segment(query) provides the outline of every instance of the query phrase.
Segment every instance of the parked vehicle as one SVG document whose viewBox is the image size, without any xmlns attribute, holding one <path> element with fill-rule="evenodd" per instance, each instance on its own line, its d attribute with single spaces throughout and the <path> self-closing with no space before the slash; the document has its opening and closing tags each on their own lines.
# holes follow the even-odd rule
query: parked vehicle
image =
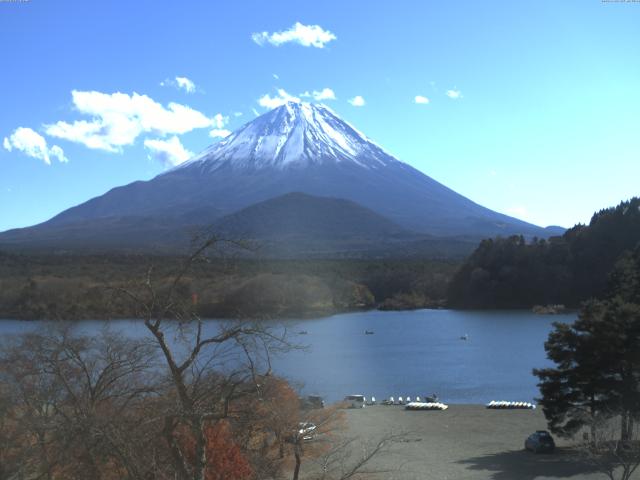
<svg viewBox="0 0 640 480">
<path fill-rule="evenodd" d="M 313 440 L 317 429 L 316 425 L 310 422 L 300 422 L 299 425 L 299 429 L 298 434 L 302 439 L 304 441 L 308 441 Z"/>
<path fill-rule="evenodd" d="M 300 404 L 302 409 L 317 409 L 324 408 L 325 404 L 323 398 L 317 395 L 309 395 L 306 397 L 300 399 Z"/>
<path fill-rule="evenodd" d="M 366 400 L 364 396 L 362 395 L 350 395 L 345 398 L 345 400 L 348 404 L 350 408 L 364 408 L 366 404 Z"/>
<path fill-rule="evenodd" d="M 317 426 L 310 422 L 300 422 L 298 425 L 298 429 L 296 430 L 286 438 L 286 442 L 293 443 L 306 442 L 314 440 L 317 428 Z"/>
<path fill-rule="evenodd" d="M 434 393 L 430 395 L 425 395 L 425 402 L 430 403 L 435 403 L 439 402 L 439 398 L 437 394 L 435 393 Z"/>
<path fill-rule="evenodd" d="M 531 451 L 535 453 L 552 453 L 555 449 L 555 443 L 552 437 L 549 432 L 545 431 L 536 431 L 527 438 L 525 442 L 525 449 Z"/>
</svg>

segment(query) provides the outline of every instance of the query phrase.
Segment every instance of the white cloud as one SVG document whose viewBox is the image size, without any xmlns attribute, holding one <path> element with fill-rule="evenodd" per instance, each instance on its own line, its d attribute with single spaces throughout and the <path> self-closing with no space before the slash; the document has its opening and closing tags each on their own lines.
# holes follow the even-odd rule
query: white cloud
<svg viewBox="0 0 640 480">
<path fill-rule="evenodd" d="M 234 117 L 240 117 L 244 114 L 243 113 L 238 111 L 233 113 Z"/>
<path fill-rule="evenodd" d="M 462 98 L 462 92 L 456 89 L 450 89 L 446 91 L 446 94 L 449 98 L 454 99 L 458 99 Z"/>
<path fill-rule="evenodd" d="M 209 136 L 213 138 L 224 138 L 228 136 L 232 133 L 230 130 L 226 129 L 213 129 L 209 132 Z"/>
<path fill-rule="evenodd" d="M 184 90 L 187 93 L 194 93 L 197 89 L 195 84 L 190 78 L 177 76 L 173 79 L 168 79 L 161 82 L 160 83 L 161 86 L 169 86 Z"/>
<path fill-rule="evenodd" d="M 299 95 L 302 97 L 313 97 L 315 101 L 330 100 L 335 100 L 336 98 L 335 94 L 333 90 L 329 88 L 325 88 L 320 91 L 315 90 L 311 93 L 307 91 Z"/>
<path fill-rule="evenodd" d="M 272 73 L 272 75 L 274 79 L 279 80 L 280 76 L 279 78 L 279 75 L 274 73 L 273 75 Z"/>
<path fill-rule="evenodd" d="M 254 108 L 252 108 L 252 111 L 256 117 L 260 116 L 260 113 Z"/>
<path fill-rule="evenodd" d="M 254 33 L 251 36 L 254 42 L 261 46 L 267 43 L 276 46 L 291 42 L 299 44 L 306 47 L 312 46 L 318 48 L 323 48 L 325 44 L 337 38 L 332 32 L 325 30 L 318 25 L 304 25 L 297 21 L 290 29 L 279 32 L 268 33 L 267 31 Z"/>
<path fill-rule="evenodd" d="M 5 137 L 3 141 L 3 147 L 10 152 L 14 149 L 21 151 L 28 156 L 44 161 L 47 165 L 51 165 L 51 157 L 55 157 L 61 162 L 69 162 L 65 156 L 63 150 L 59 146 L 54 145 L 49 148 L 45 138 L 30 128 L 18 127 L 9 137 Z"/>
<path fill-rule="evenodd" d="M 54 124 L 45 125 L 46 133 L 54 137 L 68 140 L 76 143 L 80 143 L 89 148 L 113 152 L 121 151 L 122 145 L 131 145 L 142 131 L 136 122 L 130 121 L 114 122 L 108 123 L 95 120 L 91 121 L 80 120 L 71 123 L 60 121 Z"/>
<path fill-rule="evenodd" d="M 232 133 L 231 131 L 225 128 L 229 121 L 229 117 L 223 115 L 219 113 L 212 118 L 214 128 L 209 132 L 209 136 L 213 138 L 222 138 L 226 137 Z"/>
<path fill-rule="evenodd" d="M 118 93 L 109 94 L 95 91 L 79 91 L 73 90 L 72 96 L 75 109 L 79 112 L 92 117 L 90 121 L 80 120 L 70 123 L 61 121 L 45 126 L 47 135 L 83 144 L 89 148 L 115 152 L 120 152 L 123 146 L 132 145 L 141 134 L 150 133 L 161 136 L 183 134 L 196 129 L 218 125 L 217 117 L 209 118 L 202 113 L 187 106 L 172 102 L 168 104 L 166 108 L 146 95 Z"/>
<path fill-rule="evenodd" d="M 510 216 L 524 220 L 526 220 L 529 216 L 529 212 L 527 208 L 521 205 L 516 205 L 506 208 L 505 213 Z"/>
<path fill-rule="evenodd" d="M 414 102 L 417 104 L 427 104 L 431 101 L 426 97 L 421 95 L 416 95 L 414 98 Z"/>
<path fill-rule="evenodd" d="M 271 97 L 268 93 L 259 98 L 258 101 L 259 105 L 265 108 L 271 109 L 276 108 L 286 103 L 291 101 L 299 103 L 300 99 L 287 93 L 284 89 L 277 89 L 278 96 Z"/>
<path fill-rule="evenodd" d="M 175 81 L 177 82 L 178 88 L 180 88 L 184 90 L 188 93 L 193 93 L 196 89 L 195 85 L 193 81 L 186 77 L 175 77 Z"/>
<path fill-rule="evenodd" d="M 217 128 L 223 128 L 229 121 L 229 117 L 223 115 L 219 113 L 212 118 L 212 125 Z"/>
<path fill-rule="evenodd" d="M 157 139 L 146 139 L 144 142 L 144 146 L 151 152 L 149 157 L 159 161 L 166 166 L 175 166 L 184 162 L 194 155 L 183 146 L 178 137 L 174 135 L 167 140 Z"/>
<path fill-rule="evenodd" d="M 363 97 L 358 95 L 353 98 L 348 100 L 348 101 L 352 106 L 361 107 L 365 105 L 366 103 Z"/>
</svg>

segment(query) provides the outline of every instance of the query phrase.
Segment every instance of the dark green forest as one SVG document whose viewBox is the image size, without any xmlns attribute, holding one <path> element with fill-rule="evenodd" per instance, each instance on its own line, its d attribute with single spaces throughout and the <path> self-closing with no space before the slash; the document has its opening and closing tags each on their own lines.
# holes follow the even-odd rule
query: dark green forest
<svg viewBox="0 0 640 480">
<path fill-rule="evenodd" d="M 577 308 L 582 301 L 601 296 L 605 293 L 610 273 L 620 257 L 635 248 L 640 242 L 640 198 L 634 198 L 615 207 L 602 210 L 594 214 L 589 225 L 576 225 L 561 236 L 527 241 L 520 236 L 484 240 L 455 274 L 448 289 L 448 304 L 458 308 L 530 308 L 535 305 L 562 304 L 570 308 Z"/>
</svg>

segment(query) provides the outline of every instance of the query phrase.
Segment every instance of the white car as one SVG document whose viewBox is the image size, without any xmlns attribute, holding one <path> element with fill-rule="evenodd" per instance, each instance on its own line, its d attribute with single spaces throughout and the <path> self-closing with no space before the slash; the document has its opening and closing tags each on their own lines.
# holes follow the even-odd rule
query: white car
<svg viewBox="0 0 640 480">
<path fill-rule="evenodd" d="M 316 425 L 310 422 L 302 422 L 297 426 L 299 427 L 298 434 L 298 438 L 300 438 L 304 441 L 309 441 L 313 440 L 317 429 Z"/>
<path fill-rule="evenodd" d="M 350 395 L 346 397 L 345 396 L 345 401 L 348 403 L 351 408 L 364 408 L 366 404 L 366 400 L 364 396 L 362 395 Z"/>
</svg>

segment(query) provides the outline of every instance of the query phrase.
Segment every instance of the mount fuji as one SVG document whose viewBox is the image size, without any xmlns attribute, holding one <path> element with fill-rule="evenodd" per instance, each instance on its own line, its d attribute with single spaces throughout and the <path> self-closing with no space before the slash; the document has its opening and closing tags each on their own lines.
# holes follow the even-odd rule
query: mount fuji
<svg viewBox="0 0 640 480">
<path fill-rule="evenodd" d="M 417 238 L 455 237 L 476 240 L 488 236 L 517 234 L 544 237 L 557 233 L 493 211 L 473 202 L 391 155 L 324 105 L 290 101 L 255 119 L 186 162 L 148 181 L 139 181 L 117 188 L 63 212 L 40 225 L 0 233 L 0 247 L 51 249 L 151 249 L 170 250 L 185 244 L 189 229 L 212 224 L 224 232 L 226 220 L 233 218 L 232 225 L 243 224 L 247 229 L 244 233 L 258 237 L 264 234 L 265 220 L 261 221 L 260 234 L 252 231 L 251 222 L 240 218 L 245 210 L 253 212 L 249 218 L 256 218 L 255 211 L 246 207 L 280 197 L 292 205 L 283 209 L 280 201 L 277 213 L 267 208 L 257 210 L 266 215 L 283 215 L 314 205 L 310 210 L 294 213 L 298 217 L 323 212 L 317 220 L 331 230 L 330 213 L 345 207 L 335 199 L 347 201 L 350 207 L 341 213 L 341 226 L 347 225 L 346 214 L 376 218 L 385 225 L 375 231 L 394 231 L 396 239 L 404 234 L 414 242 Z M 314 197 L 316 201 L 300 202 L 295 192 Z M 339 239 L 343 231 L 327 231 Z M 287 221 L 280 217 L 273 228 Z M 278 238 L 277 232 L 269 232 L 270 239 Z"/>
</svg>

